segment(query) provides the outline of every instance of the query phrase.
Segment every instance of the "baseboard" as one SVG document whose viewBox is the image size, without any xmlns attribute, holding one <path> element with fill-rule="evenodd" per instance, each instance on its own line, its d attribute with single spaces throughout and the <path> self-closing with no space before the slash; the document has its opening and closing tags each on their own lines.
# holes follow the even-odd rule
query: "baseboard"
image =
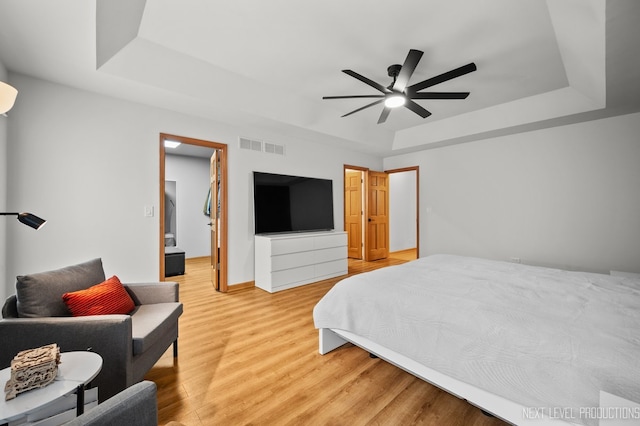
<svg viewBox="0 0 640 426">
<path fill-rule="evenodd" d="M 417 249 L 415 248 L 408 248 L 410 249 L 405 249 L 391 252 L 390 251 L 389 256 L 396 255 L 405 255 L 415 253 Z"/>
<path fill-rule="evenodd" d="M 210 259 L 210 256 L 201 256 L 197 257 L 189 257 L 184 260 L 193 260 L 193 261 L 205 259 Z"/>
<path fill-rule="evenodd" d="M 255 288 L 255 281 L 250 281 L 248 282 L 241 283 L 230 285 L 228 285 L 228 293 L 238 291 L 254 288 Z"/>
</svg>

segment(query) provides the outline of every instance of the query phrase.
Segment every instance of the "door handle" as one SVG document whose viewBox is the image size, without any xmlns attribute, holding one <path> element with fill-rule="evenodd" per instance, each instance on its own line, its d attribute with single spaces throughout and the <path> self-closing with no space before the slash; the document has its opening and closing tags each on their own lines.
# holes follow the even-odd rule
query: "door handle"
<svg viewBox="0 0 640 426">
<path fill-rule="evenodd" d="M 368 222 L 371 222 L 373 220 L 370 218 L 368 218 Z"/>
</svg>

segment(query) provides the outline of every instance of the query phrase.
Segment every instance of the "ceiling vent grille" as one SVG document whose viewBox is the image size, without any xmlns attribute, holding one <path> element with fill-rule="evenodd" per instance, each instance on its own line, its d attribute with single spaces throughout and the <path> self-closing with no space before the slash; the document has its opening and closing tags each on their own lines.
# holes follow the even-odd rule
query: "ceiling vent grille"
<svg viewBox="0 0 640 426">
<path fill-rule="evenodd" d="M 249 150 L 260 152 L 262 151 L 262 142 L 257 140 L 253 140 L 246 138 L 240 137 L 239 140 L 240 149 L 244 149 Z"/>
<path fill-rule="evenodd" d="M 274 144 L 266 142 L 265 142 L 264 146 L 266 154 L 267 153 L 268 153 L 280 155 L 284 155 L 284 146 L 282 145 Z"/>
</svg>

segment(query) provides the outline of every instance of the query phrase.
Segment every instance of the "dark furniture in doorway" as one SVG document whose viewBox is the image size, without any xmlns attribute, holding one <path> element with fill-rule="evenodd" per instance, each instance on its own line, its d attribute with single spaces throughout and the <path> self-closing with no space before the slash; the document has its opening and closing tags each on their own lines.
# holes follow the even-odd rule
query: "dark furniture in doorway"
<svg viewBox="0 0 640 426">
<path fill-rule="evenodd" d="M 178 275 L 184 275 L 185 269 L 185 253 L 182 249 L 172 246 L 170 247 L 165 247 L 165 275 L 166 277 Z"/>
</svg>

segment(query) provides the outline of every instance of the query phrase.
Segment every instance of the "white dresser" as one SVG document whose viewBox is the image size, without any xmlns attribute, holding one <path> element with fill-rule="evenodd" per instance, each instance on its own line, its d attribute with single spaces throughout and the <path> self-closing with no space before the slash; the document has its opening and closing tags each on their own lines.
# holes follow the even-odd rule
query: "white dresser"
<svg viewBox="0 0 640 426">
<path fill-rule="evenodd" d="M 333 277 L 347 274 L 348 270 L 347 257 L 347 233 L 342 231 L 333 231 L 329 232 L 295 233 L 289 234 L 255 235 L 255 286 L 271 293 Z"/>
</svg>

